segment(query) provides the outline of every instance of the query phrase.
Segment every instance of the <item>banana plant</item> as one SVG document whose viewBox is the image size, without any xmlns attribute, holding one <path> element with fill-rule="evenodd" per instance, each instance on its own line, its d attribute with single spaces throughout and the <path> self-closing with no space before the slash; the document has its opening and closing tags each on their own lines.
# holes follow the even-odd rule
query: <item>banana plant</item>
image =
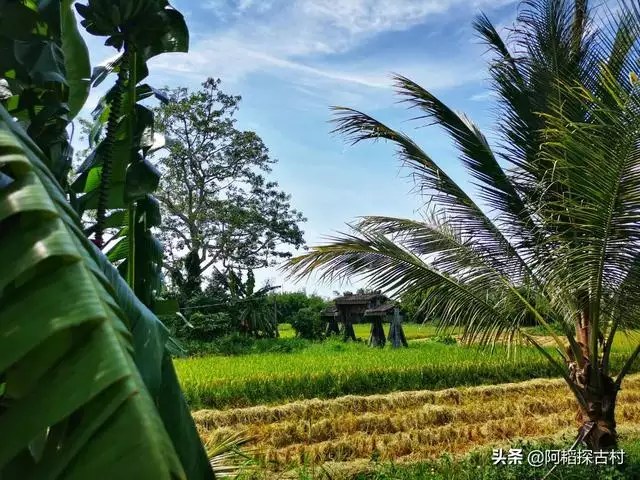
<svg viewBox="0 0 640 480">
<path fill-rule="evenodd" d="M 242 272 L 237 273 L 230 268 L 226 275 L 219 271 L 215 272 L 217 280 L 229 293 L 228 308 L 233 312 L 239 331 L 245 334 L 258 337 L 264 336 L 273 338 L 278 336 L 278 329 L 273 309 L 269 306 L 268 297 L 269 293 L 281 287 L 267 285 L 255 290 L 255 277 L 252 270 L 248 270 L 246 281 L 242 280 Z"/>
<path fill-rule="evenodd" d="M 83 233 L 79 218 L 70 206 L 60 185 L 46 165 L 47 157 L 4 109 L 0 107 L 0 170 L 6 180 L 0 194 L 0 318 L 0 429 L 11 442 L 0 442 L 0 475 L 3 479 L 42 478 L 113 478 L 128 479 L 151 478 L 213 478 L 206 456 L 179 388 L 170 358 L 165 347 L 168 337 L 166 329 L 132 292 L 114 267 Z"/>
<path fill-rule="evenodd" d="M 20 122 L 47 157 L 47 165 L 62 185 L 66 185 L 66 179 L 71 166 L 73 150 L 66 130 L 69 123 L 78 114 L 89 94 L 90 64 L 88 50 L 78 30 L 71 5 L 73 0 L 51 1 L 28 1 L 1 2 L 0 7 L 0 73 L 4 86 L 0 100 L 10 114 Z"/>
<path fill-rule="evenodd" d="M 79 195 L 74 203 L 79 213 L 95 209 L 97 221 L 89 230 L 95 235 L 95 243 L 100 248 L 108 247 L 108 258 L 116 264 L 138 296 L 149 307 L 153 307 L 154 293 L 160 289 L 162 248 L 150 229 L 160 224 L 159 204 L 151 195 L 158 185 L 160 174 L 147 157 L 163 142 L 153 130 L 154 121 L 152 111 L 139 102 L 153 95 L 166 100 L 157 90 L 146 84 L 139 83 L 149 74 L 146 63 L 151 57 L 166 52 L 186 51 L 188 47 L 188 31 L 182 15 L 165 1 L 152 0 L 115 2 L 103 0 L 90 0 L 87 5 L 76 5 L 79 14 L 83 17 L 82 24 L 90 34 L 108 37 L 105 43 L 123 52 L 93 72 L 94 84 L 101 82 L 112 72 L 118 73 L 115 84 L 103 98 L 94 112 L 94 127 L 90 136 L 95 148 L 79 170 L 79 175 L 71 187 Z M 116 232 L 106 245 L 103 238 L 106 228 L 115 228 Z M 100 135 L 106 125 L 105 134 Z"/>
<path fill-rule="evenodd" d="M 22 0 L 0 2 L 0 97 L 0 157 L 0 244 L 3 267 L 0 279 L 0 426 L 12 439 L 12 446 L 0 447 L 0 478 L 25 478 L 92 477 L 105 478 L 120 474 L 127 478 L 183 478 L 204 479 L 213 477 L 202 445 L 181 392 L 169 354 L 174 346 L 165 327 L 148 308 L 151 296 L 137 298 L 118 271 L 81 231 L 79 218 L 67 200 L 66 174 L 72 154 L 65 129 L 86 101 L 91 81 L 87 48 L 78 32 L 70 0 Z M 148 35 L 137 43 L 141 49 L 135 78 L 143 79 L 147 72 L 144 58 L 185 45 L 188 38 L 182 17 L 172 11 L 169 21 L 162 22 L 163 15 L 153 15 Z M 149 226 L 159 222 L 159 211 L 152 198 L 141 195 L 140 169 L 125 177 L 136 197 L 138 238 L 144 241 Z M 105 333 L 94 357 L 79 351 L 95 323 L 105 324 L 117 334 Z M 145 261 L 144 253 L 135 259 L 141 265 L 137 288 L 141 291 L 154 283 L 147 271 L 158 264 Z M 111 71 L 120 72 L 122 55 L 97 70 L 103 81 Z M 113 431 L 105 442 L 122 446 L 105 450 L 97 436 L 88 438 L 96 429 Z M 67 396 L 50 384 L 36 385 L 52 374 L 70 376 L 59 381 Z M 63 267 L 74 262 L 91 275 L 74 273 L 78 287 L 69 285 L 72 276 Z M 161 34 L 176 20 L 182 40 L 171 48 L 173 33 Z M 151 87 L 135 84 L 137 102 L 155 93 Z M 126 211 L 114 213 L 110 221 L 117 227 L 128 220 Z M 83 458 L 98 451 L 113 453 L 98 462 Z M 34 278 L 54 279 L 59 289 L 47 289 Z M 93 152 L 94 171 L 100 178 L 101 160 Z M 128 463 L 120 455 L 137 455 Z M 46 416 L 32 413 L 56 409 Z M 149 138 L 148 128 L 137 136 Z M 128 396 L 141 397 L 129 403 Z M 131 137 L 131 130 L 119 131 Z M 154 253 L 158 259 L 159 243 Z"/>
</svg>

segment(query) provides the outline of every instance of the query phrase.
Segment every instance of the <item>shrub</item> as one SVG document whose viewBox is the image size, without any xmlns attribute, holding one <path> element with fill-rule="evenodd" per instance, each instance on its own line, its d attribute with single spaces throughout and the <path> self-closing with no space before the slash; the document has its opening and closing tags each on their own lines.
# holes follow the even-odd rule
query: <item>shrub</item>
<svg viewBox="0 0 640 480">
<path fill-rule="evenodd" d="M 319 312 L 327 306 L 328 302 L 322 298 L 316 295 L 309 295 L 303 291 L 295 292 L 273 293 L 269 296 L 277 303 L 278 323 L 291 323 L 294 317 L 298 311 L 305 308 L 309 308 Z"/>
<path fill-rule="evenodd" d="M 309 346 L 309 342 L 305 340 L 297 338 L 275 339 L 269 338 L 258 339 L 237 333 L 237 332 L 214 340 L 210 342 L 204 342 L 195 340 L 182 342 L 182 345 L 189 355 L 196 356 L 212 355 L 231 356 L 261 353 L 290 353 L 299 351 Z"/>
<path fill-rule="evenodd" d="M 430 341 L 440 343 L 447 345 L 451 345 L 456 344 L 458 343 L 456 338 L 451 335 L 441 335 L 439 336 L 435 336 L 430 338 Z"/>
<path fill-rule="evenodd" d="M 199 312 L 195 312 L 189 316 L 188 323 L 183 322 L 177 325 L 174 323 L 176 336 L 180 339 L 201 341 L 202 342 L 210 342 L 217 338 L 227 335 L 233 329 L 232 320 L 229 314 L 225 313 L 204 314 Z"/>
<path fill-rule="evenodd" d="M 324 338 L 324 323 L 319 312 L 309 308 L 303 308 L 294 314 L 291 321 L 291 324 L 298 337 L 310 340 L 316 340 Z"/>
</svg>

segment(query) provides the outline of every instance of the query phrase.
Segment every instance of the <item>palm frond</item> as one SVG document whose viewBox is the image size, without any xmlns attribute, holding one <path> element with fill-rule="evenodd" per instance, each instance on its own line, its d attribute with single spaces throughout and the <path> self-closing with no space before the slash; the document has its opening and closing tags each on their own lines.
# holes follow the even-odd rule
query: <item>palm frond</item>
<svg viewBox="0 0 640 480">
<path fill-rule="evenodd" d="M 549 141 L 543 145 L 541 154 L 556 165 L 552 182 L 561 186 L 559 190 L 549 192 L 540 199 L 541 213 L 548 230 L 555 232 L 556 254 L 546 266 L 555 270 L 554 278 L 558 280 L 571 271 L 571 277 L 562 279 L 563 285 L 569 282 L 576 288 L 590 288 L 598 303 L 603 286 L 610 291 L 618 289 L 639 252 L 637 241 L 640 237 L 640 153 L 638 141 L 640 136 L 640 91 L 629 92 L 610 75 L 604 75 L 608 83 L 607 88 L 618 101 L 615 107 L 603 102 L 582 87 L 567 87 L 566 95 L 579 96 L 592 105 L 589 123 L 573 122 L 563 114 L 562 105 L 554 105 L 553 117 L 549 116 L 547 134 Z M 563 210 L 571 212 L 570 221 L 562 214 Z"/>
<path fill-rule="evenodd" d="M 498 55 L 498 64 L 505 65 L 512 78 L 522 83 L 524 80 L 518 68 L 517 62 L 507 47 L 507 46 L 490 20 L 485 14 L 479 14 L 473 22 L 473 28 L 488 47 L 492 51 Z"/>
<path fill-rule="evenodd" d="M 400 97 L 413 108 L 418 108 L 426 113 L 416 117 L 412 120 L 427 119 L 444 128 L 450 135 L 461 153 L 461 160 L 468 169 L 471 176 L 480 182 L 482 197 L 499 211 L 513 214 L 517 216 L 526 209 L 510 181 L 498 163 L 485 137 L 476 126 L 465 115 L 458 115 L 432 94 L 411 80 L 401 75 L 394 75 L 395 87 Z"/>
<path fill-rule="evenodd" d="M 342 133 L 355 144 L 361 141 L 384 139 L 397 144 L 399 157 L 409 164 L 413 170 L 416 181 L 425 195 L 429 195 L 432 201 L 439 206 L 446 209 L 450 223 L 465 236 L 472 236 L 496 257 L 501 259 L 504 263 L 522 271 L 521 275 L 533 278 L 535 274 L 528 269 L 526 262 L 522 259 L 517 250 L 502 233 L 499 229 L 467 194 L 414 142 L 407 136 L 392 129 L 362 112 L 342 107 L 333 107 L 336 114 L 335 121 L 338 125 L 334 132 Z"/>
<path fill-rule="evenodd" d="M 519 270 L 513 270 L 511 265 L 503 263 L 501 258 L 495 258 L 490 249 L 486 249 L 471 236 L 466 237 L 453 226 L 446 215 L 438 215 L 432 214 L 423 221 L 418 221 L 394 217 L 380 216 L 369 216 L 361 218 L 355 225 L 355 231 L 359 232 L 364 231 L 387 236 L 420 258 L 429 260 L 429 264 L 450 276 L 463 278 L 472 277 L 489 277 L 497 283 L 493 285 L 487 285 L 487 289 L 496 288 L 505 283 L 516 284 L 523 282 L 523 278 Z"/>
<path fill-rule="evenodd" d="M 590 22 L 586 2 L 571 2 L 567 0 L 530 0 L 523 2 L 513 33 L 514 43 L 517 51 L 516 70 L 511 63 L 499 58 L 491 63 L 490 71 L 494 89 L 499 98 L 500 112 L 499 132 L 502 140 L 500 157 L 514 167 L 513 180 L 525 203 L 530 196 L 536 196 L 531 190 L 531 185 L 536 185 L 543 189 L 549 185 L 545 174 L 554 166 L 547 163 L 537 155 L 545 119 L 538 114 L 548 111 L 548 103 L 559 96 L 558 78 L 563 78 L 569 83 L 590 79 L 597 70 L 599 58 L 593 56 L 594 34 L 590 34 Z M 584 108 L 580 102 L 566 102 L 565 109 L 575 119 L 584 118 Z M 480 33 L 490 31 L 488 20 L 480 23 Z M 495 44 L 497 33 L 488 33 L 486 38 Z"/>
<path fill-rule="evenodd" d="M 461 154 L 460 158 L 472 177 L 479 181 L 480 197 L 499 212 L 499 222 L 509 230 L 511 241 L 517 241 L 516 250 L 524 250 L 524 255 L 531 255 L 530 246 L 540 243 L 533 240 L 540 235 L 532 218 L 527 206 L 509 177 L 499 164 L 486 138 L 479 129 L 468 117 L 456 113 L 433 95 L 414 82 L 400 75 L 394 75 L 396 90 L 402 99 L 413 108 L 420 108 L 426 115 L 416 117 L 412 120 L 428 119 L 445 129 L 453 139 Z"/>
<path fill-rule="evenodd" d="M 553 271 L 552 281 L 565 290 L 589 292 L 590 327 L 592 331 L 590 350 L 592 364 L 598 360 L 598 335 L 604 295 L 619 288 L 640 252 L 637 241 L 640 237 L 640 151 L 638 143 L 640 132 L 640 96 L 637 90 L 629 91 L 603 66 L 602 87 L 610 94 L 604 102 L 582 86 L 567 86 L 564 93 L 590 105 L 589 123 L 573 121 L 565 115 L 561 104 L 555 103 L 549 116 L 547 134 L 549 141 L 543 145 L 542 154 L 555 164 L 554 182 L 562 187 L 541 198 L 544 221 L 549 230 L 556 232 L 556 249 L 545 267 Z M 563 212 L 571 212 L 569 219 Z"/>
<path fill-rule="evenodd" d="M 252 454 L 254 450 L 243 447 L 253 439 L 242 432 L 236 432 L 227 436 L 221 438 L 217 437 L 211 438 L 205 445 L 211 466 L 216 478 L 235 478 L 241 473 L 247 473 L 251 468 L 254 462 Z"/>
<path fill-rule="evenodd" d="M 454 232 L 441 225 L 437 229 L 421 223 L 385 217 L 364 218 L 358 225 L 353 226 L 354 234 L 342 234 L 331 239 L 331 243 L 315 247 L 308 253 L 292 259 L 283 268 L 294 278 L 301 279 L 316 271 L 320 271 L 319 281 L 331 282 L 351 278 L 363 279 L 372 289 L 380 289 L 397 296 L 425 294 L 424 312 L 438 317 L 441 327 L 459 326 L 464 328 L 464 339 L 488 345 L 505 336 L 516 342 L 524 315 L 506 315 L 507 298 L 516 294 L 506 277 L 488 265 Z M 395 238 L 386 237 L 394 232 L 400 236 Z"/>
</svg>

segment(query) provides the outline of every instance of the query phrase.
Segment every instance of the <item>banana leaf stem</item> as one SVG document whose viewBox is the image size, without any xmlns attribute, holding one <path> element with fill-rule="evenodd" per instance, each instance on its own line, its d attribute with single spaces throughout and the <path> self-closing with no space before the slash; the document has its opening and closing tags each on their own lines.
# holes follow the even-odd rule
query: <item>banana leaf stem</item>
<svg viewBox="0 0 640 480">
<path fill-rule="evenodd" d="M 128 231 L 128 248 L 127 281 L 131 289 L 137 293 L 135 288 L 136 264 L 135 258 L 136 252 L 136 204 L 135 200 L 130 200 L 128 207 L 129 226 Z M 131 63 L 130 67 L 128 84 L 129 90 L 129 103 L 128 108 L 130 117 L 129 120 L 129 140 L 133 141 L 135 118 L 137 72 L 136 66 L 137 64 L 136 52 L 130 46 L 129 54 Z M 131 152 L 134 153 L 135 146 L 131 145 Z M 133 156 L 133 161 L 138 160 Z"/>
</svg>

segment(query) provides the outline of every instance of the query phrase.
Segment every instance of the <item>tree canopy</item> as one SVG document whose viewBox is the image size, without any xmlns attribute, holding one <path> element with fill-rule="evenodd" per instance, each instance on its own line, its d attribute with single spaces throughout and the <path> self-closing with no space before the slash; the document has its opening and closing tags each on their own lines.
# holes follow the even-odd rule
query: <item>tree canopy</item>
<svg viewBox="0 0 640 480">
<path fill-rule="evenodd" d="M 167 266 L 175 283 L 187 283 L 194 289 L 200 284 L 202 272 L 211 266 L 219 265 L 225 268 L 253 269 L 271 265 L 292 255 L 285 247 L 299 248 L 304 245 L 303 232 L 298 225 L 306 220 L 301 213 L 291 207 L 289 195 L 279 189 L 278 184 L 265 178 L 277 161 L 271 157 L 267 148 L 255 132 L 238 130 L 234 116 L 239 107 L 240 97 L 226 94 L 220 90 L 220 80 L 208 79 L 198 91 L 192 92 L 185 88 L 165 89 L 164 93 L 169 101 L 156 108 L 156 128 L 166 136 L 166 153 L 159 162 L 162 174 L 158 196 L 163 210 L 162 236 L 169 248 Z"/>
</svg>

